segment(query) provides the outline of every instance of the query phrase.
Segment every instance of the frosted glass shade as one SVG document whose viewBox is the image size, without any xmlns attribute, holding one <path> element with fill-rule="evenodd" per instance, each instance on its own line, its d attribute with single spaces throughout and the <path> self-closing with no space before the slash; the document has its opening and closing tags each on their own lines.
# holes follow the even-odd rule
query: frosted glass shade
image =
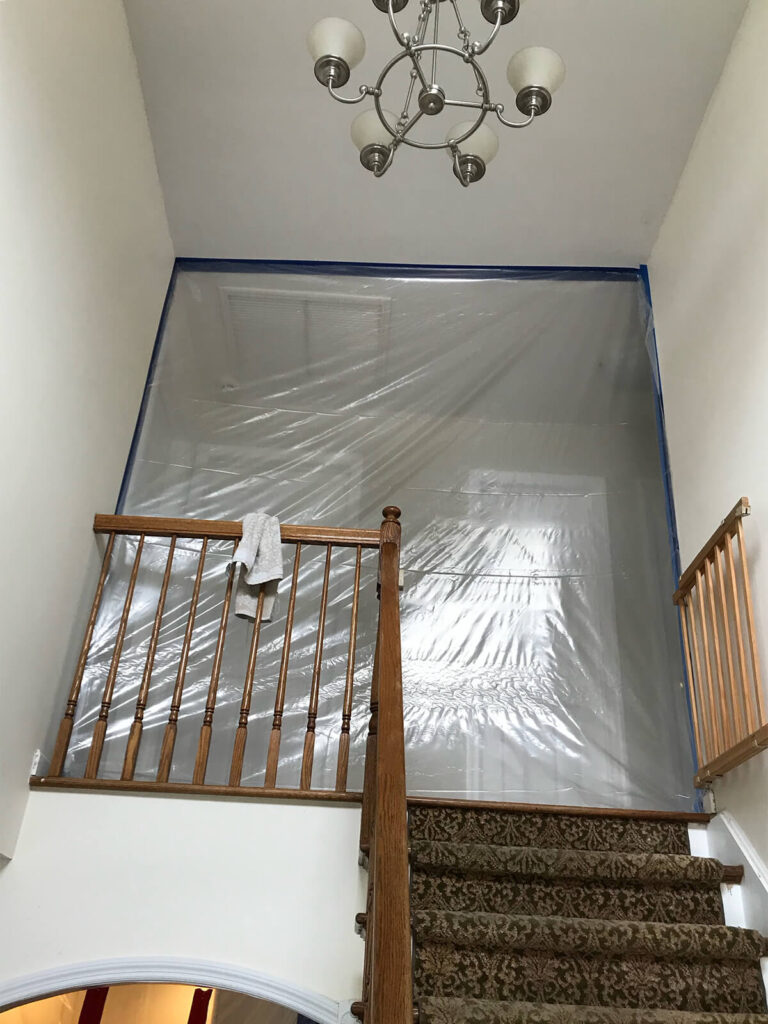
<svg viewBox="0 0 768 1024">
<path fill-rule="evenodd" d="M 307 42 L 309 51 L 315 62 L 326 56 L 341 58 L 351 68 L 359 64 L 365 53 L 365 40 L 363 34 L 352 22 L 337 17 L 327 17 L 317 22 L 309 32 Z"/>
<path fill-rule="evenodd" d="M 484 122 L 475 132 L 464 141 L 458 144 L 459 152 L 463 155 L 471 155 L 481 158 L 486 165 L 491 162 L 498 152 L 499 144 L 498 137 Z M 457 123 L 446 135 L 446 142 L 456 139 L 470 130 L 475 122 L 471 121 Z"/>
<path fill-rule="evenodd" d="M 510 58 L 507 70 L 508 81 L 517 94 L 525 88 L 537 86 L 545 89 L 552 95 L 562 84 L 565 77 L 565 66 L 561 57 L 554 51 L 545 47 L 532 46 L 519 51 Z"/>
<path fill-rule="evenodd" d="M 375 109 L 371 109 L 362 113 L 355 118 L 351 126 L 351 139 L 360 152 L 369 145 L 391 146 L 393 140 L 392 136 L 383 125 Z M 392 125 L 396 124 L 397 117 L 389 111 L 384 110 L 383 114 Z"/>
</svg>

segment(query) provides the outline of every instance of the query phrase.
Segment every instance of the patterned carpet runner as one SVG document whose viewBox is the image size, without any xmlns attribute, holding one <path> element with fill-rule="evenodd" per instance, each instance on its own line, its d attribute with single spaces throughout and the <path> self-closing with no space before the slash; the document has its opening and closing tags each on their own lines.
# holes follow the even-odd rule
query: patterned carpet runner
<svg viewBox="0 0 768 1024">
<path fill-rule="evenodd" d="M 759 932 L 724 926 L 720 884 L 725 869 L 718 861 L 690 856 L 687 825 L 676 821 L 413 805 L 409 816 L 415 993 L 422 1024 L 768 1024 L 768 1010 L 759 957 L 768 955 L 768 942 Z"/>
</svg>

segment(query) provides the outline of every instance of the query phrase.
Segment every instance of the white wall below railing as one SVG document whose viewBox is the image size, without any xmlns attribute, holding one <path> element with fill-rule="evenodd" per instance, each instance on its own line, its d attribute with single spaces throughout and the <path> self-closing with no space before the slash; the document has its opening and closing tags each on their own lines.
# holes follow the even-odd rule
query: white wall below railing
<svg viewBox="0 0 768 1024">
<path fill-rule="evenodd" d="M 227 966 L 235 979 L 238 971 L 273 978 L 280 985 L 338 1002 L 361 998 L 363 942 L 355 933 L 355 914 L 364 909 L 367 876 L 357 863 L 360 811 L 356 806 L 335 804 L 32 791 L 13 860 L 0 870 L 0 1004 L 3 992 L 26 991 L 23 980 L 34 975 L 66 976 L 66 966 L 109 961 L 204 962 Z M 200 984 L 220 983 L 208 976 Z M 190 980 L 177 974 L 165 980 Z"/>
</svg>

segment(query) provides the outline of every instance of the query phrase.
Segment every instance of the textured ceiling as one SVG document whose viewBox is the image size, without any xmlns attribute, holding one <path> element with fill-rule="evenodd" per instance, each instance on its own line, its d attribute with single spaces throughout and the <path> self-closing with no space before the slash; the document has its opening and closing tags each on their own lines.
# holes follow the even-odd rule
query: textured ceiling
<svg viewBox="0 0 768 1024">
<path fill-rule="evenodd" d="M 125 0 L 174 241 L 178 255 L 234 258 L 541 265 L 633 265 L 646 261 L 744 9 L 743 0 L 529 0 L 484 58 L 494 98 L 514 112 L 513 94 L 504 77 L 508 56 L 523 45 L 544 44 L 559 50 L 567 65 L 567 79 L 550 112 L 525 131 L 500 131 L 501 147 L 484 180 L 468 190 L 461 189 L 444 154 L 402 150 L 385 178 L 376 180 L 362 169 L 349 137 L 349 124 L 360 108 L 334 104 L 315 82 L 304 39 L 317 18 L 333 13 L 354 20 L 365 33 L 369 50 L 345 91 L 374 80 L 386 59 L 397 51 L 386 21 L 369 0 Z M 461 0 L 477 26 L 477 0 Z M 385 104 L 399 110 L 399 97 L 385 97 Z M 412 19 L 418 3 L 412 0 L 406 11 Z M 444 128 L 459 119 L 447 112 Z"/>
</svg>

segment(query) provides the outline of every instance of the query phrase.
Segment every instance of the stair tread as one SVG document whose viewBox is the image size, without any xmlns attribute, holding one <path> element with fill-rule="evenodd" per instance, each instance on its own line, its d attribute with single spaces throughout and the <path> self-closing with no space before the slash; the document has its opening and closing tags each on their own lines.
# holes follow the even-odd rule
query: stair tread
<svg viewBox="0 0 768 1024">
<path fill-rule="evenodd" d="M 494 950 L 535 950 L 593 956 L 644 956 L 657 958 L 709 960 L 748 960 L 768 954 L 768 943 L 759 932 L 722 925 L 711 925 L 651 922 L 608 921 L 593 919 L 433 910 L 420 910 L 413 913 L 414 933 L 418 941 L 452 945 L 458 948 Z"/>
<path fill-rule="evenodd" d="M 712 924 L 724 924 L 723 907 L 719 884 L 658 883 L 648 886 L 632 881 L 604 879 L 558 879 L 473 876 L 450 870 L 423 869 L 417 866 L 411 872 L 411 906 L 415 909 L 430 909 L 572 917 Z"/>
<path fill-rule="evenodd" d="M 514 846 L 551 847 L 590 850 L 613 850 L 617 852 L 633 852 L 685 854 L 690 852 L 687 825 L 684 821 L 655 820 L 627 817 L 597 816 L 539 811 L 480 808 L 469 806 L 465 808 L 417 805 L 409 807 L 409 832 L 412 838 L 444 842 L 479 843 Z"/>
<path fill-rule="evenodd" d="M 489 876 L 509 876 L 568 879 L 598 879 L 672 883 L 679 882 L 712 885 L 719 884 L 725 874 L 725 867 L 717 859 L 693 857 L 689 854 L 621 852 L 598 850 L 513 846 L 472 842 L 448 842 L 413 838 L 410 845 L 412 865 Z"/>
<path fill-rule="evenodd" d="M 564 1004 L 518 1002 L 499 1002 L 477 999 L 458 999 L 442 997 L 426 997 L 419 1003 L 419 1024 L 768 1024 L 768 1014 L 746 1013 L 722 1013 Z"/>
</svg>

